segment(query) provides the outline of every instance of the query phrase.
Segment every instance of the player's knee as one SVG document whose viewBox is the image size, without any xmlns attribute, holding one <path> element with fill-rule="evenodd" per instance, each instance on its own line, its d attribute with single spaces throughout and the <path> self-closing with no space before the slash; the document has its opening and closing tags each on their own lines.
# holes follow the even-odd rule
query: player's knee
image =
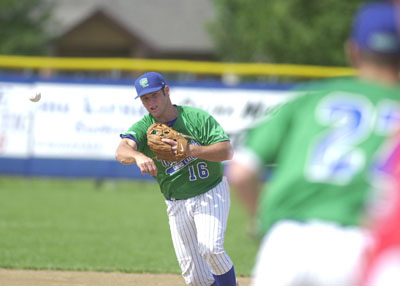
<svg viewBox="0 0 400 286">
<path fill-rule="evenodd" d="M 199 250 L 200 253 L 203 258 L 207 261 L 213 260 L 218 257 L 225 254 L 225 250 L 222 248 L 210 246 L 202 245 L 200 245 Z"/>
</svg>

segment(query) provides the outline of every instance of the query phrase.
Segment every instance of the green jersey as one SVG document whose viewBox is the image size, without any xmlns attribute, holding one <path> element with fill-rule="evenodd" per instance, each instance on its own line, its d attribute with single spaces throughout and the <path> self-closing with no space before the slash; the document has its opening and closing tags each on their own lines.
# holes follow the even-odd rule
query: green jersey
<svg viewBox="0 0 400 286">
<path fill-rule="evenodd" d="M 255 164 L 259 166 L 272 163 L 277 165 L 271 174 L 261 194 L 258 212 L 258 223 L 260 234 L 264 234 L 277 220 L 288 219 L 302 221 L 315 219 L 332 221 L 342 225 L 354 225 L 359 224 L 369 188 L 370 167 L 375 155 L 381 151 L 384 138 L 400 128 L 400 95 L 398 89 L 390 89 L 351 78 L 330 81 L 319 87 L 318 91 L 310 92 L 298 97 L 286 104 L 270 118 L 266 118 L 254 126 L 248 133 L 244 149 L 253 156 Z"/>
<path fill-rule="evenodd" d="M 157 175 L 155 178 L 159 184 L 161 191 L 166 198 L 185 199 L 190 198 L 205 193 L 217 185 L 222 181 L 223 173 L 223 167 L 221 162 L 213 162 L 193 157 L 188 157 L 178 162 L 170 162 L 162 160 L 154 159 L 157 169 Z M 188 139 L 188 143 L 192 144 L 205 146 L 220 142 L 229 140 L 228 136 L 220 125 L 211 115 L 204 111 L 196 108 L 184 106 L 177 106 L 178 110 L 178 116 L 172 127 L 180 133 L 194 137 L 196 139 Z M 133 137 L 138 146 L 138 151 L 151 158 L 155 158 L 155 156 L 148 146 L 146 132 L 150 125 L 156 122 L 155 118 L 151 114 L 147 114 L 142 119 L 131 126 L 127 132 L 121 135 L 121 137 Z"/>
</svg>

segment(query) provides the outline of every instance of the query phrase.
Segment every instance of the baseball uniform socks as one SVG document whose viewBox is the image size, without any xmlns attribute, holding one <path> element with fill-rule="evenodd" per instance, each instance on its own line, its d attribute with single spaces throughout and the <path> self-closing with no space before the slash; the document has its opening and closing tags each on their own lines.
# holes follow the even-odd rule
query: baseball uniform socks
<svg viewBox="0 0 400 286">
<path fill-rule="evenodd" d="M 220 275 L 214 275 L 213 273 L 214 280 L 215 278 L 215 283 L 212 285 L 219 286 L 236 286 L 236 278 L 235 273 L 233 265 L 232 267 L 229 271 L 224 274 Z"/>
</svg>

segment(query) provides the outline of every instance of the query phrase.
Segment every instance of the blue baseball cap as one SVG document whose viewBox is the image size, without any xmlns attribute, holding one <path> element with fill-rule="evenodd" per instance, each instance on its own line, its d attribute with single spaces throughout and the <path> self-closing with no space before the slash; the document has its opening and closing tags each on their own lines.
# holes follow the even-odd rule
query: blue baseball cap
<svg viewBox="0 0 400 286">
<path fill-rule="evenodd" d="M 140 76 L 140 77 L 136 79 L 135 83 L 135 87 L 137 92 L 137 97 L 136 95 L 135 99 L 144 95 L 150 93 L 157 91 L 163 88 L 166 84 L 164 79 L 162 75 L 156 72 L 149 72 Z"/>
<path fill-rule="evenodd" d="M 369 51 L 386 54 L 395 54 L 400 53 L 400 21 L 397 7 L 393 3 L 381 1 L 382 2 L 372 2 L 362 5 L 358 10 L 355 16 L 352 29 L 351 39 L 355 41 L 361 50 Z"/>
</svg>

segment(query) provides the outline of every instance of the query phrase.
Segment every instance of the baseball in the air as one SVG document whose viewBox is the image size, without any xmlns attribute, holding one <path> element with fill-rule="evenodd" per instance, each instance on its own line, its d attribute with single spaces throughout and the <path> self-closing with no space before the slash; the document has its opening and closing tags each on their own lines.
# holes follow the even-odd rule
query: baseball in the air
<svg viewBox="0 0 400 286">
<path fill-rule="evenodd" d="M 33 102 L 38 102 L 41 98 L 41 94 L 42 93 L 38 92 L 34 94 L 29 97 L 29 100 Z"/>
</svg>

